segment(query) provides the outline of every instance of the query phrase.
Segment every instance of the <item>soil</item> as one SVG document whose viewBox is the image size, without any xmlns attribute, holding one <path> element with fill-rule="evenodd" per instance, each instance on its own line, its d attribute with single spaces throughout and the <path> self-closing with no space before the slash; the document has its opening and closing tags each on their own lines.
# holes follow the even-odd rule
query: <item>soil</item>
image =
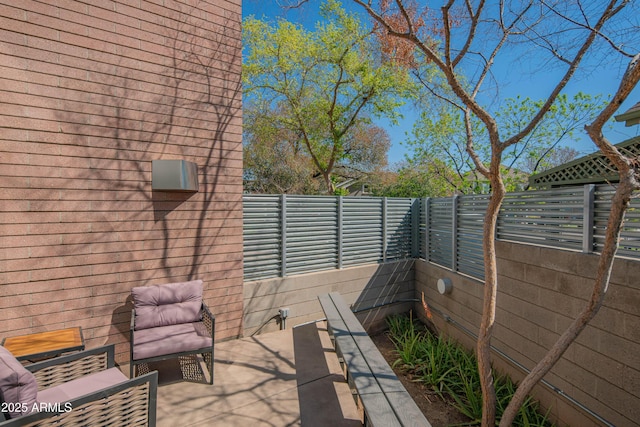
<svg viewBox="0 0 640 427">
<path fill-rule="evenodd" d="M 433 427 L 444 427 L 468 423 L 470 420 L 456 409 L 451 401 L 444 400 L 437 394 L 421 383 L 416 381 L 414 377 L 411 373 L 404 372 L 399 368 L 395 367 L 394 371 L 406 389 Z M 393 342 L 385 332 L 370 336 L 383 356 L 391 367 L 398 357 Z"/>
</svg>

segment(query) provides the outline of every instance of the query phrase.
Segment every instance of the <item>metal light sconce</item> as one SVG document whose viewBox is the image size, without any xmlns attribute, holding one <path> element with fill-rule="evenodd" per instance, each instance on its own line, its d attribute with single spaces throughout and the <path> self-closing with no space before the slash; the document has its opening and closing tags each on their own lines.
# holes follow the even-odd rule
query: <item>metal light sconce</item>
<svg viewBox="0 0 640 427">
<path fill-rule="evenodd" d="M 451 293 L 453 288 L 452 282 L 451 279 L 447 278 L 442 278 L 437 280 L 437 288 L 439 293 L 443 295 L 447 295 Z"/>
<path fill-rule="evenodd" d="M 157 191 L 184 192 L 197 192 L 199 187 L 198 184 L 198 175 L 197 164 L 183 160 L 152 160 L 152 190 Z"/>
</svg>

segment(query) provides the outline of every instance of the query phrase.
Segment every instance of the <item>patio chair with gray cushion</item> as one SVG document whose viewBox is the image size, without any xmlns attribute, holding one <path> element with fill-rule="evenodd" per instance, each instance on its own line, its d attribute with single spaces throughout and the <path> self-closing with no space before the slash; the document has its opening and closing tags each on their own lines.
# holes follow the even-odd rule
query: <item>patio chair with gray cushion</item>
<svg viewBox="0 0 640 427">
<path fill-rule="evenodd" d="M 132 313 L 130 331 L 131 355 L 130 375 L 133 379 L 137 365 L 141 364 L 175 358 L 187 355 L 202 354 L 210 375 L 209 383 L 213 384 L 213 371 L 215 319 L 203 301 L 203 280 L 192 281 L 132 288 L 134 307 Z"/>
<path fill-rule="evenodd" d="M 47 426 L 52 425 L 71 426 L 155 426 L 156 418 L 157 371 L 134 379 L 128 379 L 114 364 L 114 345 L 101 347 L 63 356 L 24 366 L 4 347 L 0 347 L 0 426 Z"/>
</svg>

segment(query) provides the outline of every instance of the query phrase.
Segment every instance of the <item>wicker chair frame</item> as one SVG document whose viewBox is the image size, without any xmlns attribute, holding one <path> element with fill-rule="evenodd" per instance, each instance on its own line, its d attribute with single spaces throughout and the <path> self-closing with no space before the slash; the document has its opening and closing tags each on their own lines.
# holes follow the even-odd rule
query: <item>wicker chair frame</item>
<svg viewBox="0 0 640 427">
<path fill-rule="evenodd" d="M 201 313 L 202 323 L 207 333 L 212 339 L 212 345 L 187 351 L 174 353 L 142 359 L 134 360 L 133 351 L 135 344 L 134 335 L 136 314 L 135 316 L 135 309 L 132 309 L 130 328 L 130 378 L 134 378 L 139 369 L 137 365 L 153 362 L 177 358 L 188 355 L 201 354 L 205 362 L 210 377 L 209 384 L 213 384 L 214 380 L 214 352 L 215 330 L 215 317 L 203 301 L 201 309 Z"/>
<path fill-rule="evenodd" d="M 42 412 L 36 412 L 16 418 L 7 420 L 0 412 L 0 427 L 89 426 L 95 427 L 118 426 L 147 426 L 152 427 L 156 425 L 158 373 L 154 371 L 147 374 L 104 389 L 90 393 L 61 405 L 48 408 Z M 39 390 L 74 380 L 83 376 L 111 368 L 115 366 L 114 355 L 114 344 L 42 361 L 24 367 L 36 376 Z"/>
</svg>

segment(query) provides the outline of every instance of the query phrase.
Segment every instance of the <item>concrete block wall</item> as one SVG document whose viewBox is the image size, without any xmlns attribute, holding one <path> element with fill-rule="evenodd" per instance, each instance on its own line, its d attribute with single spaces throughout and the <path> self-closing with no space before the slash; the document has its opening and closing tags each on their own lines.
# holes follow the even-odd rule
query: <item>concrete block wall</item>
<svg viewBox="0 0 640 427">
<path fill-rule="evenodd" d="M 386 316 L 393 313 L 401 313 L 410 310 L 414 293 L 414 260 L 403 261 L 346 268 L 339 270 L 334 270 L 249 282 L 245 282 L 244 307 L 244 319 L 245 335 L 249 335 L 276 330 L 280 328 L 278 313 L 279 308 L 290 308 L 290 316 L 286 321 L 286 327 L 292 326 L 321 319 L 325 317 L 317 298 L 318 295 L 330 292 L 339 292 L 355 311 L 392 302 L 400 301 L 404 302 L 358 313 L 357 316 L 369 331 L 383 328 Z"/>
<path fill-rule="evenodd" d="M 131 287 L 200 278 L 205 281 L 205 299 L 217 317 L 217 339 L 242 335 L 242 253 L 241 38 L 241 0 L 68 0 L 52 2 L 0 0 L 0 273 L 0 333 L 3 337 L 73 326 L 83 326 L 87 347 L 115 342 L 119 362 L 128 359 L 128 331 L 131 305 L 129 296 Z M 151 191 L 151 167 L 153 159 L 183 159 L 198 164 L 199 193 L 174 193 Z"/>
<path fill-rule="evenodd" d="M 596 255 L 498 241 L 499 295 L 493 346 L 527 368 L 532 368 L 587 302 L 598 262 Z M 616 259 L 608 294 L 600 311 L 562 358 L 545 380 L 616 426 L 637 426 L 640 419 L 640 332 L 640 284 L 640 262 L 631 260 Z M 434 322 L 440 330 L 454 337 L 469 348 L 475 349 L 475 340 L 464 329 L 476 335 L 480 321 L 483 286 L 481 282 L 422 261 L 416 261 L 416 294 L 424 293 L 429 304 L 434 308 Z M 535 395 L 561 425 L 579 426 L 604 425 L 601 421 L 578 408 L 575 404 L 540 384 L 535 390 Z M 496 356 L 494 366 L 500 371 L 509 373 L 515 379 L 522 379 L 523 372 L 507 359 Z M 453 292 L 448 295 L 440 295 L 436 287 L 437 279 L 447 277 L 453 281 Z M 445 322 L 439 312 L 449 315 L 454 322 Z"/>
</svg>

